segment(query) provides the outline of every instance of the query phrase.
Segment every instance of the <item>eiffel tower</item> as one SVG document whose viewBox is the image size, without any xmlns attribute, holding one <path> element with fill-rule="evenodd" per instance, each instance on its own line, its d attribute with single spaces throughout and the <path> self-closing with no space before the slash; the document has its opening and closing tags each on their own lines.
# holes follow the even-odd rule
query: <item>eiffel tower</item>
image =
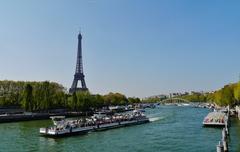
<svg viewBox="0 0 240 152">
<path fill-rule="evenodd" d="M 85 77 L 83 73 L 83 69 L 82 54 L 82 42 L 81 44 L 82 37 L 81 33 L 79 33 L 78 38 L 78 48 L 77 57 L 76 70 L 74 76 L 73 82 L 71 88 L 69 89 L 69 93 L 73 93 L 77 91 L 88 91 L 88 87 L 87 89 L 85 81 L 84 77 Z M 82 81 L 81 82 L 82 87 L 80 88 L 77 87 L 78 83 L 78 81 Z"/>
</svg>

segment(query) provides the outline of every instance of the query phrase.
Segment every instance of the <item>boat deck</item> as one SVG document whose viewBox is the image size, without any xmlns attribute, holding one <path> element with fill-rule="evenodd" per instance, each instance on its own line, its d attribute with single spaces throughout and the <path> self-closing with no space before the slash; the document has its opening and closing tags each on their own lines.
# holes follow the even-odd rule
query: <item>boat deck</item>
<svg viewBox="0 0 240 152">
<path fill-rule="evenodd" d="M 40 133 L 42 136 L 55 137 L 70 136 L 72 135 L 85 134 L 89 132 L 102 131 L 117 128 L 124 127 L 128 126 L 137 125 L 150 122 L 148 118 L 140 120 L 127 121 L 124 121 L 116 123 L 112 123 L 97 125 L 85 127 L 78 127 L 69 129 L 57 130 L 54 128 L 40 128 Z"/>
<path fill-rule="evenodd" d="M 150 122 L 148 118 L 140 111 L 135 109 L 132 113 L 118 114 L 113 115 L 113 116 L 99 115 L 95 115 L 90 118 L 79 119 L 73 120 L 67 120 L 62 116 L 58 116 L 50 117 L 52 120 L 54 125 L 50 127 L 44 128 L 40 128 L 40 134 L 46 136 L 58 136 L 74 134 L 85 133 L 95 131 L 107 130 L 115 128 L 123 127 L 128 126 L 141 124 Z"/>
<path fill-rule="evenodd" d="M 213 112 L 209 113 L 204 119 L 203 124 L 205 126 L 225 126 L 226 120 L 227 122 L 227 117 L 225 113 L 219 112 Z"/>
</svg>

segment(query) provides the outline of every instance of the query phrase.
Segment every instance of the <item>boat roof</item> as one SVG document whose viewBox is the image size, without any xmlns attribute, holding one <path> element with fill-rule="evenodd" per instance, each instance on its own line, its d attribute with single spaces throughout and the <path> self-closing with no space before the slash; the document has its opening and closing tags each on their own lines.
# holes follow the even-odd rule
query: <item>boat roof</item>
<svg viewBox="0 0 240 152">
<path fill-rule="evenodd" d="M 225 114 L 221 112 L 213 112 L 209 113 L 206 117 L 207 118 L 224 118 L 225 116 Z"/>
</svg>

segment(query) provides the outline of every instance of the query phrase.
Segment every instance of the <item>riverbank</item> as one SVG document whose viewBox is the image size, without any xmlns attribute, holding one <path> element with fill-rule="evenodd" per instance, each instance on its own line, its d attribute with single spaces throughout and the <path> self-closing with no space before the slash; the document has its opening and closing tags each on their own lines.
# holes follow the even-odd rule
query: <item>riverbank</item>
<svg viewBox="0 0 240 152">
<path fill-rule="evenodd" d="M 116 112 L 125 112 L 134 110 L 136 108 L 147 108 L 152 107 L 152 104 L 140 104 L 136 107 L 133 107 L 133 105 L 121 106 L 114 106 L 104 107 L 101 109 L 93 109 L 86 112 L 81 112 L 71 111 L 68 109 L 52 109 L 47 111 L 49 112 L 25 112 L 24 109 L 22 109 L 18 107 L 10 107 L 0 108 L 0 123 L 12 122 L 27 121 L 36 120 L 40 120 L 49 119 L 49 117 L 54 116 L 76 117 L 85 116 L 92 116 L 94 112 L 102 112 L 108 114 L 112 114 Z"/>
<path fill-rule="evenodd" d="M 49 117 L 54 116 L 59 116 L 59 115 L 67 117 L 73 117 L 88 116 L 94 114 L 91 112 L 62 112 L 60 113 L 31 113 L 23 114 L 25 113 L 21 114 L 8 114 L 0 115 L 0 123 L 15 122 L 24 121 L 41 120 L 49 119 Z"/>
</svg>

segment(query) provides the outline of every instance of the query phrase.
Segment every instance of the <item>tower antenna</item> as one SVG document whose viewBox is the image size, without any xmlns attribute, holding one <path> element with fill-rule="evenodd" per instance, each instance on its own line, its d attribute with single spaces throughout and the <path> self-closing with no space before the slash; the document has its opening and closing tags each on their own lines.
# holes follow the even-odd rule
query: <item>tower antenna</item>
<svg viewBox="0 0 240 152">
<path fill-rule="evenodd" d="M 81 27 L 79 27 L 79 34 L 81 34 Z"/>
</svg>

